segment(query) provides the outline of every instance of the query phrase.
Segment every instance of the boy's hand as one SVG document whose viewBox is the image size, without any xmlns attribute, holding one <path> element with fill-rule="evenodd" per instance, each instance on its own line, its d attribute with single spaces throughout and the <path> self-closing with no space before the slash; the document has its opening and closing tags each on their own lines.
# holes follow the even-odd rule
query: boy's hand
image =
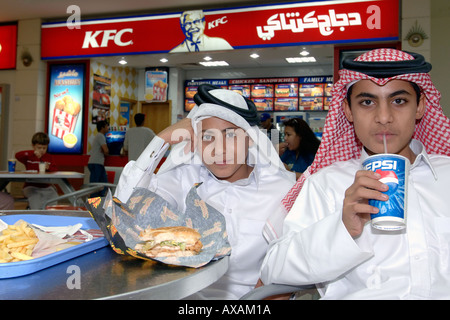
<svg viewBox="0 0 450 320">
<path fill-rule="evenodd" d="M 380 175 L 374 172 L 365 170 L 361 170 L 356 172 L 354 183 L 346 190 L 344 199 L 342 220 L 349 233 L 352 237 L 356 237 L 361 234 L 366 222 L 370 220 L 370 214 L 378 213 L 379 209 L 369 205 L 367 200 L 372 199 L 384 201 L 388 200 L 388 196 L 382 193 L 388 190 L 388 186 L 379 181 Z"/>
<path fill-rule="evenodd" d="M 42 152 L 39 150 L 34 150 L 34 153 L 37 158 L 41 158 L 43 156 L 43 152 Z"/>
<path fill-rule="evenodd" d="M 283 155 L 287 148 L 287 144 L 286 142 L 282 142 L 276 145 L 276 149 L 278 152 L 279 156 Z"/>
<path fill-rule="evenodd" d="M 191 140 L 190 146 L 188 143 L 187 148 L 189 145 L 192 152 L 195 150 L 195 145 L 194 132 L 192 127 L 192 123 L 190 118 L 185 118 L 166 128 L 157 135 L 171 145 L 179 143 L 186 140 Z M 184 150 L 187 152 L 190 150 Z"/>
</svg>

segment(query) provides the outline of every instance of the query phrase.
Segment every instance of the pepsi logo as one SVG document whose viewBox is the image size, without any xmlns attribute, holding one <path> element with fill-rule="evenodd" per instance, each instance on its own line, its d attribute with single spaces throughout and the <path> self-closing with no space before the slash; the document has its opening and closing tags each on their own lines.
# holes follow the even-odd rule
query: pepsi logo
<svg viewBox="0 0 450 320">
<path fill-rule="evenodd" d="M 391 171 L 384 171 L 380 169 L 379 169 L 375 171 L 376 173 L 380 174 L 381 178 L 380 177 L 379 181 L 387 185 L 389 188 L 385 193 L 389 196 L 393 195 L 397 190 L 399 185 L 399 180 L 395 172 Z"/>
</svg>

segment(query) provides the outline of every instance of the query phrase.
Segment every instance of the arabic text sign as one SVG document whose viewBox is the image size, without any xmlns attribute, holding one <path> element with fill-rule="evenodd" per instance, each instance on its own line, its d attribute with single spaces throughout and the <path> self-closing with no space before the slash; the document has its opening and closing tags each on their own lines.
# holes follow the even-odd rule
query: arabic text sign
<svg viewBox="0 0 450 320">
<path fill-rule="evenodd" d="M 331 2 L 327 1 L 303 2 L 291 4 L 260 6 L 218 10 L 205 10 L 205 35 L 211 39 L 218 38 L 224 39 L 235 49 L 241 48 L 292 45 L 307 43 L 335 43 L 359 41 L 368 41 L 399 40 L 399 3 L 395 0 L 338 0 Z M 101 55 L 169 52 L 186 39 L 180 27 L 180 13 L 149 16 L 82 21 L 80 29 L 68 29 L 65 23 L 42 24 L 42 57 L 46 59 L 77 56 L 97 56 Z"/>
</svg>

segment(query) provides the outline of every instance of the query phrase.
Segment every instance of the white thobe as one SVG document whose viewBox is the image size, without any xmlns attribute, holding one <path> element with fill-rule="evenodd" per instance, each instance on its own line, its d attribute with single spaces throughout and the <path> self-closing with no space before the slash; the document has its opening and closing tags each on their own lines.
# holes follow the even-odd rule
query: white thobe
<svg viewBox="0 0 450 320">
<path fill-rule="evenodd" d="M 411 146 L 417 157 L 410 169 L 408 188 L 407 227 L 401 231 L 381 231 L 374 229 L 368 222 L 360 236 L 354 239 L 348 233 L 342 221 L 342 209 L 345 191 L 354 181 L 355 172 L 362 167 L 361 163 L 367 155 L 364 151 L 360 159 L 336 163 L 325 168 L 308 178 L 285 221 L 282 238 L 273 242 L 263 263 L 261 279 L 265 283 L 278 283 L 298 285 L 307 284 L 316 284 L 323 299 L 450 299 L 450 211 L 449 207 L 450 157 L 438 155 L 428 155 L 420 142 L 413 140 Z"/>
<path fill-rule="evenodd" d="M 201 164 L 181 165 L 161 174 L 152 175 L 150 184 L 148 188 L 161 196 L 181 211 L 185 211 L 185 197 L 195 183 L 202 183 L 197 190 L 200 197 L 207 203 L 222 213 L 225 217 L 228 239 L 232 248 L 229 268 L 225 275 L 214 284 L 200 292 L 197 297 L 212 299 L 237 299 L 252 289 L 255 285 L 259 277 L 259 271 L 268 246 L 262 234 L 262 229 L 269 214 L 278 207 L 285 194 L 289 191 L 295 181 L 295 175 L 279 174 L 267 171 L 263 167 L 256 165 L 248 178 L 233 183 L 217 179 Z M 137 186 L 146 169 L 158 155 L 164 142 L 160 137 L 156 136 L 137 161 L 131 161 L 125 166 L 116 190 L 116 195 L 122 202 L 126 202 L 135 186 Z M 153 173 L 154 163 L 149 171 Z"/>
</svg>

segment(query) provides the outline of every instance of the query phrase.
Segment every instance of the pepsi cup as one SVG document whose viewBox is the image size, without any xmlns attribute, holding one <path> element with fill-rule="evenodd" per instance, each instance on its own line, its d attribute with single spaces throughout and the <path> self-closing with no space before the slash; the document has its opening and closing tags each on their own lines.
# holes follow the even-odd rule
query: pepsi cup
<svg viewBox="0 0 450 320">
<path fill-rule="evenodd" d="M 9 159 L 8 162 L 8 172 L 12 173 L 15 172 L 16 162 L 16 160 L 14 159 Z"/>
<path fill-rule="evenodd" d="M 409 167 L 410 163 L 408 159 L 402 156 L 394 154 L 378 154 L 368 157 L 363 163 L 363 169 L 373 171 L 381 175 L 380 181 L 387 185 L 390 188 L 385 192 L 389 197 L 388 201 L 373 200 L 369 200 L 369 205 L 379 208 L 379 213 L 375 214 L 371 214 L 371 221 L 374 228 L 381 230 L 398 230 L 406 228 L 407 198 L 407 191 Z"/>
</svg>

